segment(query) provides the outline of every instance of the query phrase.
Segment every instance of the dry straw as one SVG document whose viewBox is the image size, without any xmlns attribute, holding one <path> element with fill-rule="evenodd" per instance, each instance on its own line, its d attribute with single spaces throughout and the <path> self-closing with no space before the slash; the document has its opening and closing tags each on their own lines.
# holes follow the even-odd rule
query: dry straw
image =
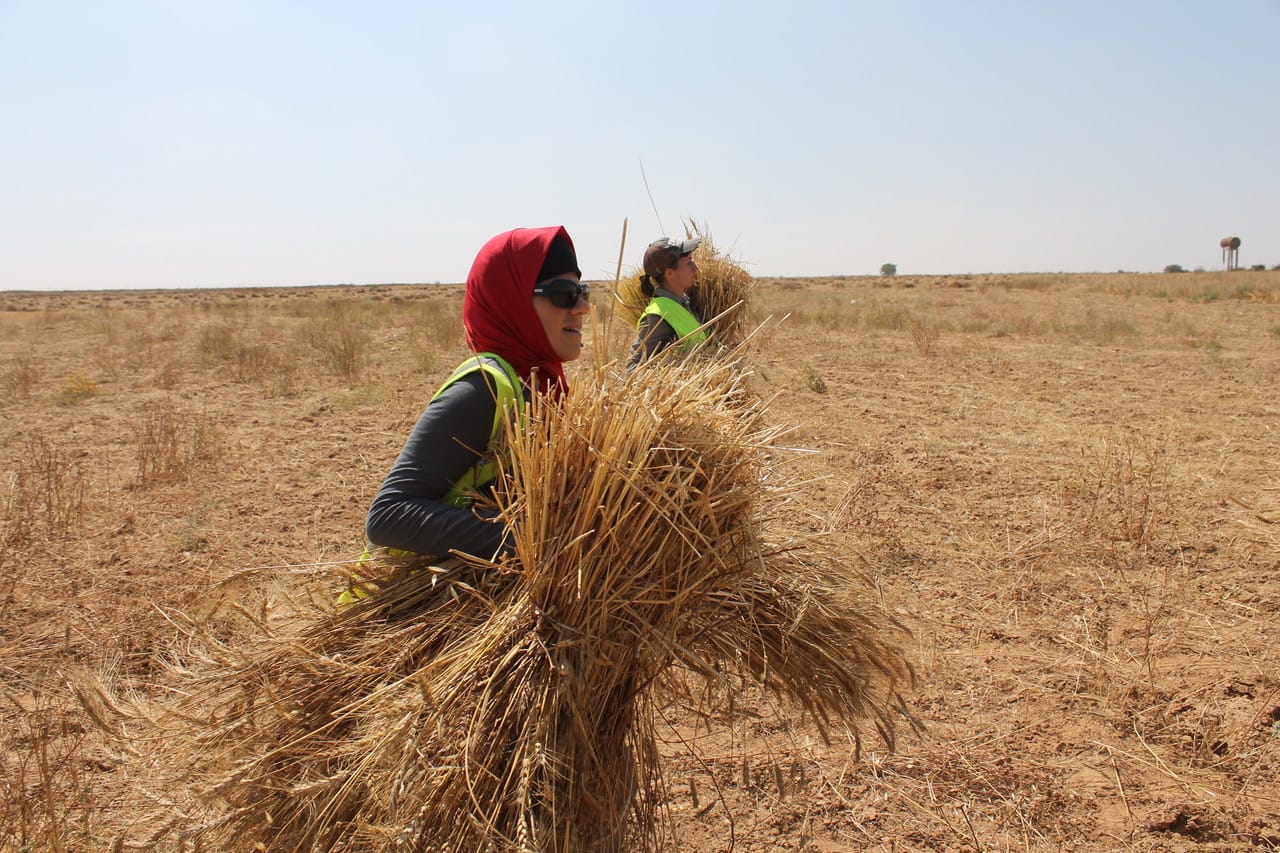
<svg viewBox="0 0 1280 853">
<path fill-rule="evenodd" d="M 703 240 L 692 256 L 699 270 L 698 285 L 689 292 L 690 301 L 697 315 L 708 323 L 707 330 L 715 346 L 722 349 L 735 348 L 744 342 L 749 332 L 751 294 L 754 278 L 713 244 L 709 228 L 689 222 L 686 227 L 686 237 L 700 236 Z M 635 327 L 648 302 L 640 283 L 642 270 L 638 270 L 617 284 L 618 313 L 631 327 Z"/>
<path fill-rule="evenodd" d="M 170 825 L 189 843 L 216 849 L 588 851 L 653 850 L 665 841 L 658 815 L 668 796 L 653 731 L 657 704 L 760 684 L 826 728 L 870 720 L 891 746 L 911 670 L 900 649 L 901 629 L 877 605 L 869 583 L 820 547 L 802 547 L 781 525 L 788 499 L 773 461 L 780 453 L 760 405 L 743 405 L 738 372 L 722 363 L 640 370 L 628 377 L 600 372 L 595 387 L 579 387 L 563 407 L 534 401 L 526 434 L 508 433 L 510 471 L 495 495 L 503 519 L 514 528 L 517 557 L 501 564 L 458 558 L 437 566 L 382 560 L 383 576 L 357 604 L 259 639 L 253 647 L 214 645 L 213 674 L 194 688 L 180 718 L 176 766 L 195 766 L 205 811 L 188 811 Z"/>
</svg>

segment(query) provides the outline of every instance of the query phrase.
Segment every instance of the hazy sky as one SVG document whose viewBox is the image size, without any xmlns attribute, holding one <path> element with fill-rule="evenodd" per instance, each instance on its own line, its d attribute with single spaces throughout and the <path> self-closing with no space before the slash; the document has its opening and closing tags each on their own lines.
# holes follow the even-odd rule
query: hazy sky
<svg viewBox="0 0 1280 853">
<path fill-rule="evenodd" d="M 874 274 L 887 261 L 904 273 L 1159 270 L 1167 264 L 1220 268 L 1219 238 L 1239 234 L 1243 265 L 1280 262 L 1280 0 L 1017 2 L 934 0 L 794 2 L 438 2 L 0 0 L 0 289 L 138 288 L 461 281 L 484 240 L 513 226 L 566 225 L 587 278 L 613 278 L 624 217 L 630 219 L 624 266 L 637 266 L 645 243 L 692 220 L 709 228 L 714 243 L 758 276 Z"/>
</svg>

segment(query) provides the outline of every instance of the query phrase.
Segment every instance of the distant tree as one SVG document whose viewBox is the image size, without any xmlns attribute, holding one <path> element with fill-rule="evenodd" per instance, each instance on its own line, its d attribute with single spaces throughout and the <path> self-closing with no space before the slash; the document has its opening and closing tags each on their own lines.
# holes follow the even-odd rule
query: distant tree
<svg viewBox="0 0 1280 853">
<path fill-rule="evenodd" d="M 897 272 L 896 264 L 890 263 L 884 263 L 880 268 L 880 275 L 887 277 L 895 276 Z"/>
<path fill-rule="evenodd" d="M 1251 270 L 1256 271 L 1265 271 L 1266 269 L 1265 264 L 1256 264 L 1251 266 Z"/>
<path fill-rule="evenodd" d="M 1164 267 L 1164 273 L 1182 273 L 1186 270 L 1179 264 L 1171 264 Z"/>
</svg>

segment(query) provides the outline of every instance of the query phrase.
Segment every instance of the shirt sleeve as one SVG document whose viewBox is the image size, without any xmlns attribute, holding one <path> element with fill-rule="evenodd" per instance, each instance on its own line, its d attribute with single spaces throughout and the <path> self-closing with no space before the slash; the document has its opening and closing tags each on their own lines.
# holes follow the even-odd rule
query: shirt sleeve
<svg viewBox="0 0 1280 853">
<path fill-rule="evenodd" d="M 627 368 L 628 372 L 668 347 L 678 339 L 673 327 L 658 314 L 646 314 L 641 319 L 636 340 L 633 345 L 628 359 Z"/>
<path fill-rule="evenodd" d="M 370 543 L 442 559 L 453 549 L 490 560 L 510 548 L 503 524 L 482 517 L 470 508 L 453 507 L 441 501 L 456 481 L 488 451 L 496 405 L 495 393 L 482 370 L 457 380 L 432 400 L 419 418 L 398 457 L 373 500 L 366 519 L 366 535 Z"/>
</svg>

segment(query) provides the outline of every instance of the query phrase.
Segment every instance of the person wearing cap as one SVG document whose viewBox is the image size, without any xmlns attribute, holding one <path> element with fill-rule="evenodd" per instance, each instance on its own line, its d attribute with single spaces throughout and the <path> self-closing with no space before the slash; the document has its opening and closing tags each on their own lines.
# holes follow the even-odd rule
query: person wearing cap
<svg viewBox="0 0 1280 853">
<path fill-rule="evenodd" d="M 514 229 L 491 238 L 478 253 L 466 281 L 462 314 L 467 344 L 473 352 L 440 387 L 421 414 L 371 504 L 365 521 L 368 545 L 441 559 L 455 550 L 495 561 L 513 550 L 503 526 L 472 510 L 473 495 L 490 487 L 498 472 L 490 451 L 502 431 L 504 418 L 515 417 L 523 423 L 525 405 L 532 392 L 558 396 L 569 391 L 562 364 L 580 357 L 590 289 L 582 280 L 573 242 L 563 227 Z"/>
<path fill-rule="evenodd" d="M 629 355 L 627 366 L 628 372 L 667 349 L 682 353 L 690 352 L 705 342 L 707 335 L 689 300 L 688 291 L 697 283 L 698 269 L 691 255 L 701 242 L 699 237 L 681 241 L 662 238 L 648 244 L 643 261 L 644 272 L 640 280 L 642 291 L 649 301 L 638 322 L 638 333 Z"/>
</svg>

